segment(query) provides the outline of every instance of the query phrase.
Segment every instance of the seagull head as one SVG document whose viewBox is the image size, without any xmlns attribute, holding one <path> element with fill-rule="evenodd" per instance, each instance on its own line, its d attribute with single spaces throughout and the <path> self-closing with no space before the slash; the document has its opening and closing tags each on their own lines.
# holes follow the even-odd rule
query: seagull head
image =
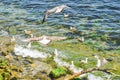
<svg viewBox="0 0 120 80">
<path fill-rule="evenodd" d="M 66 9 L 71 7 L 68 6 L 63 4 L 62 6 L 61 4 L 61 7 Z"/>
</svg>

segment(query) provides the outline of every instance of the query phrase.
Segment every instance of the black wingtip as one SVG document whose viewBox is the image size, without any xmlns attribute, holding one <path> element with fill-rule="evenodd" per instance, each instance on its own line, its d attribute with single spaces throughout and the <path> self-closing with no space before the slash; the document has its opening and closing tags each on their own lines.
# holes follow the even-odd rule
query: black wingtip
<svg viewBox="0 0 120 80">
<path fill-rule="evenodd" d="M 42 21 L 42 24 L 44 24 L 44 21 Z"/>
<path fill-rule="evenodd" d="M 45 22 L 45 19 L 43 17 L 42 24 Z"/>
<path fill-rule="evenodd" d="M 42 25 L 44 23 L 46 19 L 46 15 L 45 14 L 42 21 Z"/>
<path fill-rule="evenodd" d="M 43 16 L 42 25 L 45 21 L 44 17 Z"/>
</svg>

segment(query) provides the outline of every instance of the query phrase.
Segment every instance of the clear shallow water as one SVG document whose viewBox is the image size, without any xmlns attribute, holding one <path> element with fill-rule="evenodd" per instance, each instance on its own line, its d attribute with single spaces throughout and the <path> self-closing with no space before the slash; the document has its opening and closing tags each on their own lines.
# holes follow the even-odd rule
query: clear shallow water
<svg viewBox="0 0 120 80">
<path fill-rule="evenodd" d="M 10 36 L 15 35 L 15 37 L 21 37 L 18 39 L 24 39 L 25 35 L 24 33 L 24 29 L 30 30 L 34 30 L 34 34 L 35 36 L 39 36 L 44 34 L 49 35 L 66 36 L 70 35 L 76 37 L 82 36 L 78 34 L 72 34 L 68 32 L 70 32 L 69 27 L 72 26 L 76 27 L 78 30 L 84 32 L 85 40 L 85 42 L 91 42 L 93 45 L 95 42 L 95 46 L 100 47 L 102 46 L 103 48 L 112 49 L 120 49 L 120 4 L 119 6 L 120 2 L 119 0 L 100 0 L 102 1 L 96 0 L 0 0 L 0 36 L 3 35 L 5 35 Z M 48 18 L 46 23 L 45 24 L 41 24 L 42 19 L 45 11 L 54 7 L 61 4 L 66 4 L 72 8 L 66 10 L 62 13 L 58 15 L 56 14 L 51 14 Z M 22 55 L 24 54 L 24 57 L 29 56 L 46 57 L 49 55 L 38 55 L 39 53 L 35 55 L 31 55 L 25 54 L 27 52 L 32 53 L 35 51 L 23 50 L 26 52 L 22 52 L 21 56 Z M 70 15 L 68 18 L 64 18 L 63 15 L 65 13 L 71 14 Z M 104 40 L 104 37 L 110 38 L 111 39 Z M 71 50 L 70 52 L 72 53 L 65 55 L 69 55 L 69 56 L 73 54 Z M 68 59 L 71 59 L 71 56 L 70 58 L 67 56 Z M 102 36 L 102 39 L 98 39 L 96 38 L 101 38 Z M 105 41 L 108 44 L 104 44 Z M 68 41 L 64 41 L 64 43 L 66 42 Z M 93 37 L 96 36 L 98 37 Z M 70 41 L 73 42 L 75 41 Z M 62 28 L 61 26 L 62 24 Z"/>
<path fill-rule="evenodd" d="M 101 37 L 102 35 L 106 35 L 111 38 L 110 41 L 105 41 L 109 44 L 108 45 L 112 46 L 119 47 L 120 43 L 120 1 L 118 0 L 100 0 L 102 1 L 96 0 L 72 0 L 0 0 L 0 29 L 5 31 L 12 32 L 13 28 L 14 29 L 18 32 L 15 33 L 18 35 L 23 35 L 24 28 L 25 29 L 30 29 L 35 30 L 34 36 L 35 35 L 41 34 L 51 35 L 55 35 L 66 36 L 69 27 L 72 26 L 76 27 L 79 31 L 81 31 L 85 32 L 84 36 L 88 41 L 91 37 L 94 41 L 95 40 L 97 39 L 93 39 L 93 35 L 92 37 L 90 36 L 94 33 L 98 36 L 96 37 Z M 64 12 L 58 15 L 56 14 L 51 14 L 48 18 L 46 23 L 44 24 L 40 24 L 41 22 L 45 11 L 61 4 L 65 4 L 72 8 L 62 11 Z M 68 18 L 64 18 L 63 15 L 65 13 L 71 14 L 70 15 Z M 60 25 L 65 26 L 59 28 Z M 78 34 L 77 35 L 78 36 L 82 36 Z M 10 35 L 14 35 L 12 34 L 10 33 Z M 77 36 L 75 35 L 73 35 L 73 36 Z"/>
</svg>

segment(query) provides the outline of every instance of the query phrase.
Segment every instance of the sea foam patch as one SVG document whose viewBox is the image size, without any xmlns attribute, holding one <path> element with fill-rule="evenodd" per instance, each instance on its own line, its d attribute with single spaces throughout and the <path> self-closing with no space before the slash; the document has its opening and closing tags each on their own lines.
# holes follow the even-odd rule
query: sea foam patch
<svg viewBox="0 0 120 80">
<path fill-rule="evenodd" d="M 28 57 L 29 56 L 35 58 L 40 58 L 38 57 L 42 58 L 46 58 L 50 56 L 50 55 L 43 52 L 39 52 L 38 50 L 34 50 L 22 47 L 23 46 L 16 46 L 14 49 L 14 51 L 16 55 L 20 55 L 24 57 Z"/>
</svg>

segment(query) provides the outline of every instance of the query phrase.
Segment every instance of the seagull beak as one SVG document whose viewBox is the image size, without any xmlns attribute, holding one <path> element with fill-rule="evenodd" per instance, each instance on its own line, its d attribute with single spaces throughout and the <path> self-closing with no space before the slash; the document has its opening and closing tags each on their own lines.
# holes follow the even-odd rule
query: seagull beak
<svg viewBox="0 0 120 80">
<path fill-rule="evenodd" d="M 70 9 L 72 7 L 66 6 L 67 9 Z"/>
</svg>

